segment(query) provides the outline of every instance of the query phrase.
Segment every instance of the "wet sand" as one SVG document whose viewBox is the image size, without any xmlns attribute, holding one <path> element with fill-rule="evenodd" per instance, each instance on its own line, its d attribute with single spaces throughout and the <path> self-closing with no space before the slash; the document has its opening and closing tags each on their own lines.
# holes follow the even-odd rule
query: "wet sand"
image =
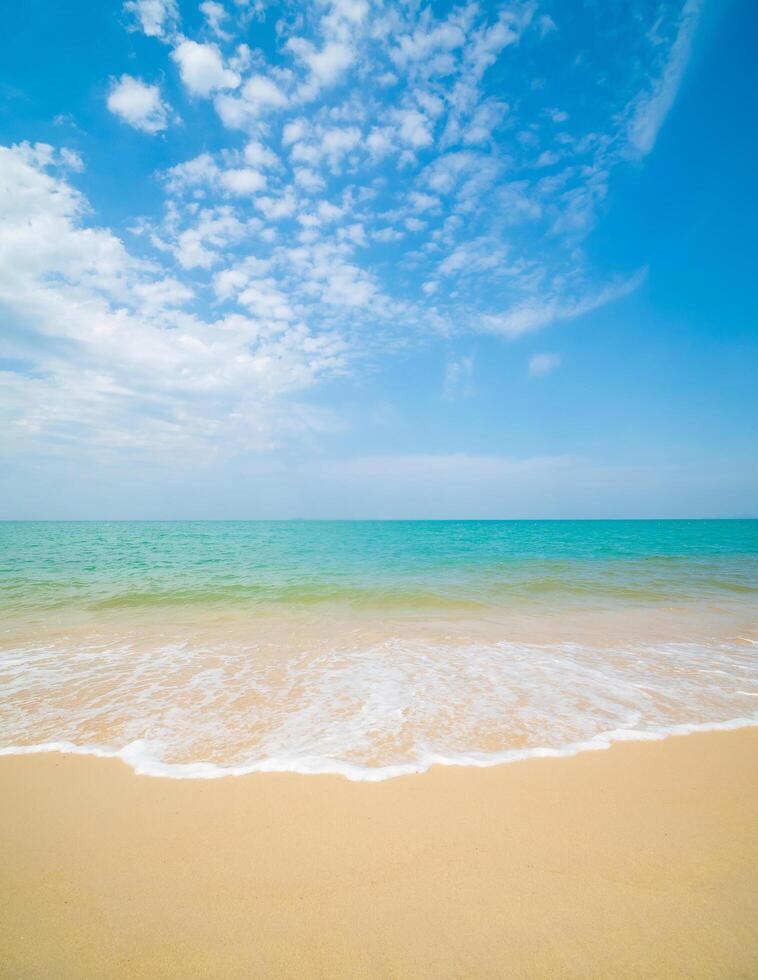
<svg viewBox="0 0 758 980">
<path fill-rule="evenodd" d="M 351 783 L 341 778 L 262 774 L 208 781 L 136 777 L 120 761 L 55 755 L 0 757 L 0 976 L 17 978 L 200 977 L 758 977 L 758 728 L 624 744 L 568 759 L 531 760 L 485 770 L 450 768 L 379 783 Z"/>
</svg>

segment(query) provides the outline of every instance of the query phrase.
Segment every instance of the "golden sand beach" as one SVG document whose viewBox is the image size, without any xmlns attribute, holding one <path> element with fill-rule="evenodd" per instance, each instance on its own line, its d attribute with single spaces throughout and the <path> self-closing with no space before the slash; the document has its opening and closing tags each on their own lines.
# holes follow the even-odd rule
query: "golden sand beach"
<svg viewBox="0 0 758 980">
<path fill-rule="evenodd" d="M 758 977 L 758 729 L 746 729 L 624 744 L 566 759 L 535 759 L 489 769 L 448 768 L 374 784 L 329 777 L 260 774 L 207 781 L 138 777 L 121 762 L 55 754 L 0 758 L 0 976 L 9 978 L 484 977 Z"/>
</svg>

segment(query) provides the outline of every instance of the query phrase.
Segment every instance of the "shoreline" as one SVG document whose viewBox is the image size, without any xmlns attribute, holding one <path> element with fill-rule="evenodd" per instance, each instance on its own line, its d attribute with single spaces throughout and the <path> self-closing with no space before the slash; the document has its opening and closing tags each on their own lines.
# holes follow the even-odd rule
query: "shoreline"
<svg viewBox="0 0 758 980">
<path fill-rule="evenodd" d="M 5 803 L 0 814 L 0 977 L 482 976 L 618 976 L 703 977 L 756 975 L 758 959 L 758 729 L 748 728 L 617 744 L 566 758 L 534 758 L 489 768 L 438 766 L 422 774 L 375 782 L 354 782 L 332 775 L 307 780 L 296 774 L 258 773 L 231 779 L 143 779 L 115 760 L 56 754 L 6 755 L 0 759 L 0 785 Z"/>
<path fill-rule="evenodd" d="M 619 730 L 601 733 L 586 740 L 555 748 L 538 746 L 495 753 L 473 752 L 448 756 L 434 755 L 423 761 L 393 764 L 372 768 L 331 761 L 319 768 L 266 760 L 246 766 L 225 766 L 206 762 L 184 763 L 167 763 L 160 760 L 144 759 L 140 749 L 142 739 L 116 750 L 96 745 L 79 745 L 67 741 L 0 747 L 0 759 L 18 756 L 67 755 L 122 762 L 137 776 L 175 780 L 213 780 L 270 774 L 300 776 L 322 776 L 343 778 L 354 783 L 378 783 L 409 776 L 421 776 L 437 769 L 490 769 L 538 759 L 569 759 L 588 752 L 606 751 L 617 744 L 659 742 L 694 734 L 736 731 L 758 727 L 758 718 L 739 717 L 721 722 L 683 723 L 647 732 L 634 730 Z"/>
</svg>

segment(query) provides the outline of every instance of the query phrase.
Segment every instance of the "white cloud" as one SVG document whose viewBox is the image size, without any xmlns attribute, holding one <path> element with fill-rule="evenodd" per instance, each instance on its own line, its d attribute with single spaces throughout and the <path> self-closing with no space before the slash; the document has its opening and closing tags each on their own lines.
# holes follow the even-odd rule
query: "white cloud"
<svg viewBox="0 0 758 980">
<path fill-rule="evenodd" d="M 219 168 L 212 156 L 208 153 L 204 153 L 195 158 L 170 168 L 165 174 L 166 186 L 171 193 L 181 193 L 191 189 L 215 182 L 219 175 Z"/>
<path fill-rule="evenodd" d="M 211 0 L 204 0 L 199 7 L 211 30 L 222 40 L 230 40 L 231 35 L 224 30 L 222 25 L 229 17 L 228 13 L 222 4 Z"/>
<path fill-rule="evenodd" d="M 268 196 L 261 196 L 257 197 L 255 203 L 259 209 L 269 221 L 277 221 L 291 217 L 295 212 L 297 205 L 297 199 L 292 189 L 288 186 L 283 193 L 276 197 Z"/>
<path fill-rule="evenodd" d="M 560 161 L 561 155 L 555 151 L 551 150 L 544 150 L 537 159 L 535 163 L 536 167 L 540 168 L 553 166 Z"/>
<path fill-rule="evenodd" d="M 484 315 L 481 320 L 482 327 L 485 331 L 502 335 L 511 339 L 545 328 L 555 322 L 573 319 L 627 296 L 639 287 L 645 278 L 647 270 L 643 269 L 634 276 L 595 292 L 590 292 L 578 297 L 571 298 L 558 294 L 546 297 L 534 297 L 519 303 L 505 313 L 493 315 Z"/>
<path fill-rule="evenodd" d="M 228 299 L 237 294 L 254 278 L 265 277 L 270 267 L 270 262 L 249 255 L 243 260 L 216 273 L 213 277 L 212 283 L 213 289 L 217 296 L 222 299 Z"/>
<path fill-rule="evenodd" d="M 702 0 L 685 0 L 675 39 L 668 52 L 662 72 L 654 81 L 650 89 L 633 102 L 628 129 L 628 141 L 633 152 L 640 156 L 648 154 L 653 148 L 659 131 L 673 104 L 689 60 L 693 39 L 699 20 L 702 8 Z"/>
<path fill-rule="evenodd" d="M 506 9 L 499 12 L 497 21 L 491 26 L 483 26 L 474 32 L 472 47 L 466 51 L 466 60 L 470 65 L 475 77 L 480 78 L 486 69 L 493 64 L 502 50 L 506 47 L 514 44 L 519 40 L 520 34 L 530 22 L 532 14 L 531 5 L 526 5 L 517 13 Z"/>
<path fill-rule="evenodd" d="M 458 151 L 439 156 L 423 171 L 422 178 L 430 189 L 439 194 L 450 194 L 464 179 L 477 171 L 481 173 L 483 168 L 487 163 L 486 158 L 473 152 L 465 151 Z"/>
<path fill-rule="evenodd" d="M 288 101 L 286 96 L 275 82 L 262 75 L 256 75 L 247 80 L 242 90 L 242 94 L 249 106 L 254 107 L 260 111 L 272 107 L 276 108 L 286 106 Z"/>
<path fill-rule="evenodd" d="M 222 187 L 231 193 L 237 195 L 248 195 L 264 190 L 267 182 L 265 176 L 259 171 L 249 168 L 233 168 L 221 172 L 219 180 Z"/>
<path fill-rule="evenodd" d="M 238 298 L 240 303 L 248 308 L 252 314 L 261 319 L 287 322 L 294 319 L 294 313 L 285 294 L 279 289 L 272 278 L 249 281 L 240 293 Z"/>
<path fill-rule="evenodd" d="M 227 94 L 217 95 L 214 101 L 214 106 L 224 126 L 229 129 L 248 130 L 255 122 L 256 113 L 248 110 L 247 103 L 241 98 Z"/>
<path fill-rule="evenodd" d="M 318 206 L 318 214 L 322 221 L 327 223 L 339 220 L 343 215 L 343 209 L 327 201 L 321 201 Z"/>
<path fill-rule="evenodd" d="M 298 164 L 303 164 L 312 169 L 318 168 L 324 160 L 333 172 L 338 172 L 346 155 L 358 147 L 361 140 L 361 130 L 355 126 L 343 127 L 306 127 L 297 121 L 289 127 L 285 127 L 283 142 L 291 146 L 290 153 L 291 159 Z M 303 139 L 297 139 L 303 133 Z"/>
<path fill-rule="evenodd" d="M 319 151 L 328 161 L 333 168 L 339 164 L 343 157 L 358 145 L 361 137 L 360 130 L 356 127 L 329 129 L 322 134 Z"/>
<path fill-rule="evenodd" d="M 354 307 L 368 307 L 378 293 L 374 284 L 364 270 L 355 265 L 336 261 L 332 268 L 331 273 L 325 281 L 322 296 L 324 302 L 339 306 Z"/>
<path fill-rule="evenodd" d="M 315 79 L 323 86 L 333 85 L 354 60 L 354 53 L 346 43 L 333 41 L 328 43 L 320 50 L 307 54 L 304 59 L 310 68 Z"/>
<path fill-rule="evenodd" d="M 494 138 L 494 132 L 501 122 L 503 118 L 509 110 L 509 106 L 503 102 L 495 100 L 488 100 L 475 108 L 469 120 L 461 129 L 461 137 L 463 142 L 468 145 L 478 145 L 490 143 Z"/>
<path fill-rule="evenodd" d="M 384 227 L 373 233 L 373 238 L 380 242 L 389 242 L 400 241 L 405 237 L 405 233 L 397 228 L 389 227 Z"/>
<path fill-rule="evenodd" d="M 216 44 L 202 44 L 185 38 L 174 50 L 170 56 L 178 64 L 182 81 L 191 94 L 206 97 L 215 91 L 233 89 L 240 85 L 240 77 L 237 72 L 224 67 L 223 59 Z"/>
<path fill-rule="evenodd" d="M 461 27 L 454 23 L 446 22 L 430 28 L 419 27 L 411 34 L 405 34 L 398 39 L 397 47 L 390 52 L 395 63 L 400 66 L 404 66 L 409 62 L 416 62 L 426 59 L 438 51 L 451 51 L 462 47 L 465 42 L 465 34 Z"/>
<path fill-rule="evenodd" d="M 128 0 L 124 5 L 124 9 L 134 15 L 138 21 L 142 30 L 146 35 L 163 40 L 176 29 L 179 16 L 176 0 Z"/>
<path fill-rule="evenodd" d="M 258 125 L 258 120 L 264 115 L 288 106 L 288 97 L 273 80 L 263 75 L 254 75 L 246 81 L 239 96 L 221 95 L 216 98 L 215 107 L 224 125 L 232 129 L 255 129 Z"/>
<path fill-rule="evenodd" d="M 246 195 L 264 190 L 267 185 L 267 176 L 254 166 L 220 166 L 216 159 L 206 152 L 197 157 L 174 166 L 163 174 L 166 186 L 170 193 L 177 195 L 190 195 L 196 198 L 207 196 L 215 191 L 237 195 Z M 269 166 L 273 163 L 278 162 L 276 157 L 268 152 L 261 144 L 252 143 L 247 146 L 242 154 L 237 153 L 222 155 L 227 162 L 247 163 L 253 160 Z"/>
<path fill-rule="evenodd" d="M 507 260 L 507 250 L 502 246 L 488 237 L 483 237 L 459 244 L 438 264 L 437 271 L 438 276 L 454 276 L 464 274 L 468 276 L 480 273 L 487 273 L 491 281 L 492 271 L 505 267 Z"/>
<path fill-rule="evenodd" d="M 228 66 L 233 70 L 240 73 L 244 73 L 249 68 L 253 58 L 252 52 L 249 46 L 243 42 L 237 45 L 234 53 L 228 59 Z"/>
<path fill-rule="evenodd" d="M 154 134 L 166 129 L 168 108 L 161 98 L 159 86 L 150 85 L 137 78 L 124 74 L 117 80 L 113 80 L 107 100 L 108 109 L 128 124 L 149 134 Z"/>
<path fill-rule="evenodd" d="M 541 353 L 532 356 L 529 360 L 528 367 L 528 372 L 529 376 L 535 378 L 544 376 L 555 370 L 560 365 L 561 361 L 559 355 L 548 353 Z"/>
<path fill-rule="evenodd" d="M 63 147 L 60 151 L 60 157 L 63 164 L 72 171 L 80 173 L 84 171 L 84 162 L 80 154 L 76 151 Z"/>
<path fill-rule="evenodd" d="M 246 162 L 251 166 L 263 169 L 268 168 L 275 168 L 279 166 L 279 159 L 275 153 L 258 140 L 250 140 L 246 145 L 244 151 L 244 157 Z"/>
<path fill-rule="evenodd" d="M 156 281 L 138 282 L 133 286 L 133 292 L 143 310 L 148 314 L 153 315 L 167 309 L 182 306 L 194 298 L 193 290 L 173 277 L 167 277 Z"/>
<path fill-rule="evenodd" d="M 4 205 L 0 214 L 0 305 L 5 323 L 14 324 L 14 350 L 31 364 L 31 372 L 20 376 L 7 372 L 0 394 L 0 410 L 8 453 L 42 447 L 49 454 L 78 452 L 112 454 L 115 460 L 139 451 L 160 459 L 203 457 L 222 448 L 270 449 L 283 434 L 310 426 L 307 406 L 296 407 L 286 398 L 344 365 L 345 344 L 333 333 L 314 334 L 303 324 L 290 325 L 287 298 L 276 297 L 276 287 L 246 297 L 254 316 L 235 314 L 208 322 L 180 308 L 194 297 L 192 289 L 154 264 L 133 257 L 111 230 L 84 226 L 89 203 L 55 171 L 63 161 L 51 146 L 0 147 L 0 176 Z M 235 232 L 233 215 L 217 211 L 201 213 L 196 226 L 200 241 L 226 242 Z"/>
<path fill-rule="evenodd" d="M 292 170 L 295 183 L 305 191 L 311 193 L 317 193 L 325 188 L 325 182 L 321 175 L 312 169 L 307 167 L 296 167 Z"/>
<path fill-rule="evenodd" d="M 395 111 L 394 117 L 399 124 L 399 136 L 402 142 L 415 148 L 422 148 L 430 145 L 433 140 L 430 122 L 428 118 L 416 110 L 407 109 Z"/>
<path fill-rule="evenodd" d="M 529 182 L 521 180 L 502 184 L 497 191 L 499 205 L 504 222 L 508 224 L 516 224 L 527 221 L 536 221 L 542 216 L 544 207 L 542 202 L 530 187 Z"/>
<path fill-rule="evenodd" d="M 283 128 L 282 135 L 282 141 L 283 145 L 287 146 L 300 141 L 309 133 L 310 129 L 308 121 L 301 117 L 287 123 Z"/>
<path fill-rule="evenodd" d="M 44 144 L 24 144 L 13 147 L 0 147 L 0 183 L 3 189 L 3 206 L 0 215 L 0 268 L 4 290 L 11 295 L 38 277 L 52 275 L 77 286 L 96 287 L 125 299 L 127 277 L 138 272 L 145 265 L 129 257 L 121 242 L 107 231 L 81 226 L 88 207 L 86 200 L 64 178 L 57 178 L 48 172 L 63 162 L 52 146 Z"/>
<path fill-rule="evenodd" d="M 244 239 L 250 230 L 249 226 L 238 219 L 230 207 L 225 205 L 201 210 L 194 221 L 187 227 L 173 231 L 169 227 L 169 239 L 168 246 L 183 269 L 210 269 L 220 261 L 220 250 Z M 246 191 L 232 191 L 232 193 L 250 193 Z"/>
<path fill-rule="evenodd" d="M 350 44 L 340 40 L 330 40 L 319 50 L 311 42 L 301 38 L 291 38 L 286 45 L 309 69 L 309 76 L 306 83 L 300 88 L 300 97 L 304 99 L 312 99 L 318 94 L 321 88 L 333 86 L 353 62 L 355 55 Z"/>
<path fill-rule="evenodd" d="M 371 131 L 366 140 L 366 145 L 371 155 L 374 159 L 379 160 L 394 150 L 394 142 L 393 137 L 395 132 L 394 127 L 384 127 L 374 127 Z"/>
<path fill-rule="evenodd" d="M 421 213 L 432 210 L 437 210 L 440 206 L 441 201 L 437 197 L 418 191 L 411 191 L 408 196 L 409 202 L 414 210 Z"/>
</svg>

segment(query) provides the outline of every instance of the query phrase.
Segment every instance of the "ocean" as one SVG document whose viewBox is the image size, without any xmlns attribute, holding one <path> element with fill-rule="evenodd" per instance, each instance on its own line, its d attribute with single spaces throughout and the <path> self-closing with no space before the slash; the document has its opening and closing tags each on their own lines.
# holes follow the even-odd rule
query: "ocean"
<svg viewBox="0 0 758 980">
<path fill-rule="evenodd" d="M 9 522 L 0 524 L 0 753 L 63 750 L 120 757 L 139 773 L 176 777 L 213 777 L 257 771 L 336 773 L 355 779 L 379 780 L 444 764 L 485 766 L 537 755 L 559 755 L 609 746 L 615 740 L 758 723 L 758 521 Z"/>
</svg>

